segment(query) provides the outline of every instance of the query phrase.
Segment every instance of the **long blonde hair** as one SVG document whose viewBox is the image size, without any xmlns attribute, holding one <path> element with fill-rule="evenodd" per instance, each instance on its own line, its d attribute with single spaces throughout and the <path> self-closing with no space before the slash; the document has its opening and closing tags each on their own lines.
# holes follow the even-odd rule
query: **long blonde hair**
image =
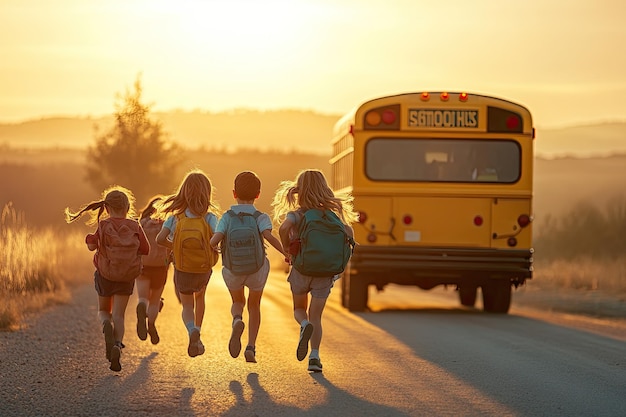
<svg viewBox="0 0 626 417">
<path fill-rule="evenodd" d="M 65 218 L 67 223 L 71 223 L 81 217 L 86 211 L 90 211 L 90 217 L 86 224 L 91 225 L 98 224 L 101 218 L 107 218 L 109 216 L 105 209 L 106 208 L 119 211 L 126 210 L 126 218 L 134 218 L 136 214 L 134 206 L 135 202 L 134 194 L 127 188 L 118 185 L 114 185 L 103 191 L 101 200 L 93 201 L 83 207 L 77 212 L 70 211 L 69 207 L 64 209 Z M 98 210 L 96 214 L 95 210 Z"/>
<path fill-rule="evenodd" d="M 184 213 L 187 208 L 196 216 L 203 216 L 209 212 L 216 214 L 219 212 L 219 207 L 211 200 L 213 189 L 212 185 L 207 175 L 202 171 L 198 169 L 194 169 L 186 174 L 176 193 L 169 196 L 164 197 L 161 202 L 156 204 L 157 209 L 159 214 L 173 213 L 174 215 Z"/>
<path fill-rule="evenodd" d="M 337 213 L 344 223 L 349 225 L 358 219 L 358 214 L 353 211 L 353 197 L 347 194 L 343 195 L 336 195 L 329 186 L 323 172 L 317 169 L 307 169 L 299 172 L 295 181 L 285 181 L 281 182 L 272 202 L 274 220 L 280 223 L 284 220 L 287 212 L 299 209 L 306 210 L 314 208 L 320 208 L 333 210 Z"/>
</svg>

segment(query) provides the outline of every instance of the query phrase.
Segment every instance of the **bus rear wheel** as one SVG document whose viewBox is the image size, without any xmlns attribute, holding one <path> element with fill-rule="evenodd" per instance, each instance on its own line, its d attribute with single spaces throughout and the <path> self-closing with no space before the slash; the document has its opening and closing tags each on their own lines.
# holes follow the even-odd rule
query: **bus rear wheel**
<svg viewBox="0 0 626 417">
<path fill-rule="evenodd" d="M 474 307 L 477 297 L 477 287 L 472 285 L 465 285 L 463 286 L 459 286 L 458 293 L 459 291 L 459 297 L 461 305 L 469 307 Z"/>
<path fill-rule="evenodd" d="M 511 284 L 507 279 L 502 281 L 494 281 L 482 286 L 483 300 L 483 305 L 484 311 L 492 313 L 501 313 L 506 314 L 509 310 L 511 302 Z"/>
<path fill-rule="evenodd" d="M 366 311 L 368 299 L 368 285 L 365 283 L 351 276 L 349 267 L 347 267 L 343 274 L 342 291 L 342 302 L 349 311 L 356 312 Z"/>
</svg>

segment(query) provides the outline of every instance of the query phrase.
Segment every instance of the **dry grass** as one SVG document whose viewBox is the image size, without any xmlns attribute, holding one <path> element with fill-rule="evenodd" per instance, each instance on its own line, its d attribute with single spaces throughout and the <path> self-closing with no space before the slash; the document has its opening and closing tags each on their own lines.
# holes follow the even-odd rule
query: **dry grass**
<svg viewBox="0 0 626 417">
<path fill-rule="evenodd" d="M 535 272 L 532 285 L 539 288 L 550 289 L 599 290 L 609 293 L 626 293 L 626 255 L 618 259 L 601 261 L 588 258 L 582 258 L 573 261 L 558 259 L 547 262 L 539 263 L 535 266 Z"/>
<path fill-rule="evenodd" d="M 23 216 L 16 212 L 10 203 L 3 208 L 0 226 L 0 299 L 0 330 L 12 330 L 20 327 L 25 316 L 54 304 L 67 301 L 69 297 L 68 286 L 80 280 L 84 281 L 90 268 L 89 256 L 83 246 L 79 251 L 79 244 L 85 239 L 79 232 L 58 234 L 49 228 L 39 230 L 28 227 L 24 221 Z"/>
</svg>

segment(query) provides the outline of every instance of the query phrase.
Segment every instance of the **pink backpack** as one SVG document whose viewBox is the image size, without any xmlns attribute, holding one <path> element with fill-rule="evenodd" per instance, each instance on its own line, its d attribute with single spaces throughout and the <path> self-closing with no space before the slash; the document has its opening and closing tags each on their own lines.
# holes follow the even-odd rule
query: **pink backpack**
<svg viewBox="0 0 626 417">
<path fill-rule="evenodd" d="M 125 219 L 121 222 L 115 222 L 110 219 L 106 219 L 99 222 L 99 230 L 100 240 L 97 259 L 99 273 L 105 278 L 112 281 L 123 282 L 128 282 L 132 281 L 140 275 L 142 263 L 138 251 L 140 244 L 139 238 L 140 228 L 139 223 L 133 220 Z"/>
<path fill-rule="evenodd" d="M 145 233 L 150 246 L 149 254 L 142 257 L 143 266 L 165 266 L 169 264 L 170 250 L 163 246 L 159 245 L 156 241 L 156 237 L 161 230 L 164 221 L 150 218 L 141 219 L 140 223 Z"/>
</svg>

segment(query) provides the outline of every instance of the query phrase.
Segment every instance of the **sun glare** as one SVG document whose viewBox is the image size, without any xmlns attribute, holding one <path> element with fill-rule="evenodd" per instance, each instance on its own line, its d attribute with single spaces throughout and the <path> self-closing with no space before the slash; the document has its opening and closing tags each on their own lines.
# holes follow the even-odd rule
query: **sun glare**
<svg viewBox="0 0 626 417">
<path fill-rule="evenodd" d="M 293 2 L 286 0 L 268 0 L 261 2 L 249 0 L 215 1 L 187 0 L 183 2 L 162 0 L 164 1 L 145 1 L 142 6 L 137 6 L 136 13 L 145 15 L 148 10 L 155 18 L 143 20 L 143 24 L 148 26 L 147 31 L 158 35 L 164 44 L 175 46 L 181 56 L 193 56 L 202 63 L 215 63 L 224 60 L 231 63 L 258 58 L 273 62 L 282 60 L 286 53 L 294 49 L 300 40 L 303 30 L 299 23 L 311 4 Z"/>
</svg>

